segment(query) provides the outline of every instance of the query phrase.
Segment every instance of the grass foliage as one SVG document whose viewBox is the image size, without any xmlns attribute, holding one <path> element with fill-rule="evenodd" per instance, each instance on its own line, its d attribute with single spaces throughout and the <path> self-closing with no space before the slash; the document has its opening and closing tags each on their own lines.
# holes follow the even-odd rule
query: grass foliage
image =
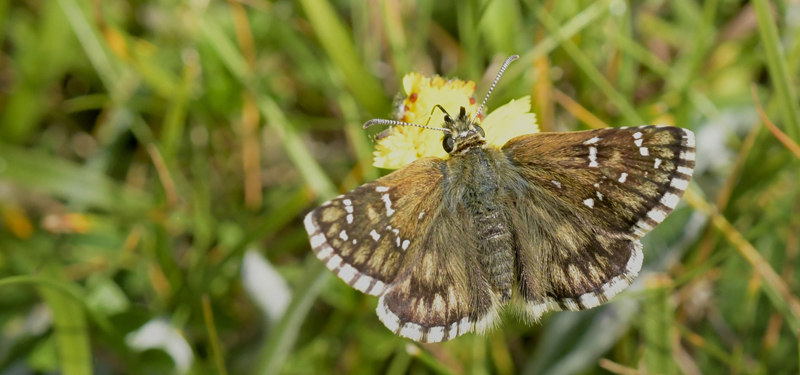
<svg viewBox="0 0 800 375">
<path fill-rule="evenodd" d="M 392 374 L 797 374 L 800 321 L 797 269 L 800 240 L 800 115 L 797 92 L 800 45 L 800 5 L 795 1 L 675 0 L 526 1 L 500 0 L 435 1 L 247 0 L 211 1 L 27 0 L 0 3 L 0 374 L 309 374 L 313 373 Z M 479 94 L 485 92 L 500 62 L 514 52 L 523 56 L 507 70 L 488 107 L 530 94 L 543 131 L 567 131 L 600 127 L 666 123 L 695 130 L 698 146 L 696 176 L 682 205 L 645 240 L 645 270 L 634 285 L 606 306 L 588 311 L 551 313 L 531 327 L 506 314 L 503 326 L 486 337 L 469 335 L 444 344 L 418 345 L 389 333 L 375 316 L 376 299 L 357 292 L 334 277 L 311 254 L 301 218 L 312 206 L 387 172 L 371 168 L 372 134 L 359 128 L 367 118 L 388 117 L 403 74 L 412 71 L 476 80 Z M 137 333 L 154 342 L 143 347 L 134 343 Z M 165 337 L 142 333 L 147 323 Z"/>
</svg>

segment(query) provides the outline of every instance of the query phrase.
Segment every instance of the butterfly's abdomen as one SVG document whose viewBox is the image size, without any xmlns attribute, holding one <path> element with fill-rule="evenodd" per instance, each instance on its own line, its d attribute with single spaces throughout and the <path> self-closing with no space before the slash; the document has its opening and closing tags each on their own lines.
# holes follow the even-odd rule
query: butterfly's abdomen
<svg viewBox="0 0 800 375">
<path fill-rule="evenodd" d="M 478 253 L 479 260 L 488 281 L 503 302 L 510 298 L 514 280 L 514 240 L 509 218 L 506 213 L 504 191 L 498 178 L 502 168 L 498 163 L 503 163 L 505 159 L 496 159 L 493 150 L 477 149 L 463 156 L 466 158 L 463 180 L 464 190 L 463 204 L 469 214 L 474 232 L 479 244 Z"/>
</svg>

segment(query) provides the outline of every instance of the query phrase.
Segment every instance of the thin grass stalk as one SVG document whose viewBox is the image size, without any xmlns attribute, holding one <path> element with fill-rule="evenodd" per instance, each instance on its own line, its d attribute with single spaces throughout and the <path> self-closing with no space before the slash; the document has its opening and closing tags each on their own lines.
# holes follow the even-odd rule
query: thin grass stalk
<svg viewBox="0 0 800 375">
<path fill-rule="evenodd" d="M 538 18 L 551 34 L 560 38 L 561 46 L 578 66 L 589 78 L 609 99 L 620 111 L 627 123 L 631 126 L 638 126 L 646 123 L 631 104 L 614 87 L 593 64 L 585 54 L 571 41 L 558 34 L 559 30 L 558 24 L 548 12 L 535 2 L 529 0 L 528 2 Z"/>
<path fill-rule="evenodd" d="M 46 303 L 53 313 L 53 324 L 56 346 L 58 352 L 60 372 L 64 375 L 92 375 L 92 355 L 85 312 L 80 303 L 69 297 L 48 287 L 38 287 L 39 291 Z M 42 271 L 42 276 L 57 282 L 67 281 L 59 264 L 51 262 L 46 265 Z"/>
<path fill-rule="evenodd" d="M 300 0 L 299 3 L 305 12 L 317 38 L 329 57 L 343 74 L 347 85 L 363 107 L 375 116 L 384 113 L 389 106 L 381 86 L 371 73 L 364 65 L 356 52 L 353 41 L 349 37 L 352 33 L 347 29 L 344 23 L 337 14 L 332 4 L 325 0 Z"/>
<path fill-rule="evenodd" d="M 214 322 L 213 312 L 210 300 L 207 294 L 202 295 L 202 306 L 204 321 L 208 335 L 209 343 L 210 341 L 215 366 L 219 375 L 226 375 L 227 373 L 225 366 L 225 362 L 222 349 Z"/>
<path fill-rule="evenodd" d="M 755 248 L 730 223 L 692 190 L 686 190 L 685 198 L 694 208 L 710 216 L 713 224 L 750 264 L 757 273 L 763 278 L 766 295 L 776 309 L 782 313 L 796 335 L 800 326 L 800 302 L 791 292 L 789 288 Z"/>
<path fill-rule="evenodd" d="M 673 358 L 671 330 L 674 325 L 674 310 L 670 304 L 670 297 L 673 290 L 672 280 L 666 275 L 652 275 L 645 283 L 647 289 L 646 298 L 642 305 L 642 330 L 644 341 L 644 362 L 649 372 L 667 375 L 677 374 L 678 370 Z"/>
<path fill-rule="evenodd" d="M 757 92 L 757 88 L 754 83 L 751 87 L 752 96 L 755 106 L 761 120 L 774 136 L 790 151 L 800 160 L 800 146 L 784 133 L 770 120 L 758 99 Z"/>
<path fill-rule="evenodd" d="M 785 123 L 786 133 L 800 144 L 800 107 L 790 71 L 785 58 L 776 23 L 772 16 L 771 4 L 766 0 L 754 0 L 753 3 L 757 14 L 759 34 L 766 57 L 767 66 L 770 77 L 770 81 L 776 92 Z"/>
</svg>

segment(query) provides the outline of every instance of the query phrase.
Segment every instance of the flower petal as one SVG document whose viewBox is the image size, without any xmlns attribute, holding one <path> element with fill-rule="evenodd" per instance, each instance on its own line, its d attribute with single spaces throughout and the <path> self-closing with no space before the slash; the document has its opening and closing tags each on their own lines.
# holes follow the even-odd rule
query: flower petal
<svg viewBox="0 0 800 375">
<path fill-rule="evenodd" d="M 435 127 L 441 127 L 444 121 L 444 114 L 432 110 L 436 105 L 440 105 L 449 113 L 456 116 L 461 107 L 465 107 L 468 113 L 476 113 L 477 104 L 474 98 L 475 83 L 471 81 L 449 80 L 436 76 L 429 78 L 417 73 L 410 73 L 403 77 L 403 86 L 406 96 L 398 100 L 397 105 L 396 120 Z M 394 126 L 388 131 L 388 135 L 378 140 L 374 154 L 374 165 L 379 168 L 398 169 L 422 157 L 434 156 L 444 159 L 450 156 L 444 151 L 441 143 L 443 136 L 441 132 L 410 126 Z M 538 132 L 535 114 L 530 113 L 530 97 L 526 96 L 502 106 L 488 116 L 481 124 L 485 131 L 487 140 L 490 144 L 499 147 L 512 138 L 520 135 Z"/>
<path fill-rule="evenodd" d="M 540 132 L 536 122 L 536 114 L 530 113 L 531 103 L 530 96 L 526 96 L 516 100 L 513 100 L 491 112 L 481 124 L 486 134 L 486 141 L 497 147 L 501 147 L 512 138 L 522 135 Z"/>
</svg>

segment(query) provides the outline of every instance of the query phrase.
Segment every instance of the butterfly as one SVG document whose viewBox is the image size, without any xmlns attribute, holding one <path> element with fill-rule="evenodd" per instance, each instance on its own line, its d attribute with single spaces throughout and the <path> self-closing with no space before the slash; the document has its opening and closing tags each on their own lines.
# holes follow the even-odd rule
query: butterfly
<svg viewBox="0 0 800 375">
<path fill-rule="evenodd" d="M 536 322 L 546 311 L 589 309 L 603 304 L 630 285 L 641 269 L 643 258 L 641 238 L 666 218 L 679 202 L 691 179 L 695 163 L 695 136 L 690 130 L 669 126 L 646 126 L 557 133 L 539 133 L 517 136 L 500 148 L 487 144 L 483 130 L 463 107 L 455 117 L 444 112 L 444 127 L 438 128 L 389 120 L 370 120 L 365 127 L 375 124 L 417 126 L 443 132 L 442 146 L 450 158 L 426 157 L 331 200 L 311 211 L 303 220 L 314 253 L 334 274 L 359 291 L 379 297 L 377 315 L 386 327 L 398 335 L 422 342 L 443 342 L 473 331 L 482 333 L 494 326 L 504 305 L 511 305 Z M 507 65 L 517 57 L 513 55 L 505 62 L 488 92 L 487 99 Z M 480 115 L 486 98 L 476 112 Z"/>
</svg>

